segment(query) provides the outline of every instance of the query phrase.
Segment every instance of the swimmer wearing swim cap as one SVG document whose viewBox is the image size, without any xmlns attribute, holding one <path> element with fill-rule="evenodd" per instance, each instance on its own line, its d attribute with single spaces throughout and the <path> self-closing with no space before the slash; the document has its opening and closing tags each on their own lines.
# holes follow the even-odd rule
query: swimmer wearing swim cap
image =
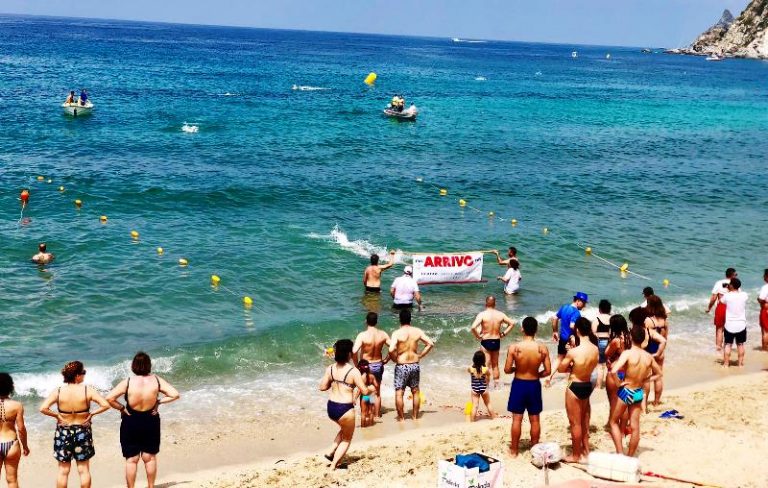
<svg viewBox="0 0 768 488">
<path fill-rule="evenodd" d="M 45 243 L 40 243 L 38 247 L 39 252 L 32 257 L 31 260 L 37 264 L 48 264 L 54 260 L 55 256 L 51 253 L 47 252 L 47 248 Z"/>
</svg>

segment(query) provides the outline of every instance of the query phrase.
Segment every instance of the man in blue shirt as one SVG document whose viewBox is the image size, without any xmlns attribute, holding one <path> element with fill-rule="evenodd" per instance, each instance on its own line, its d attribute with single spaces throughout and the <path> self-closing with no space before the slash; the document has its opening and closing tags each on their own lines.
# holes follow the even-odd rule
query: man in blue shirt
<svg viewBox="0 0 768 488">
<path fill-rule="evenodd" d="M 577 292 L 574 296 L 572 304 L 566 304 L 560 307 L 552 321 L 553 327 L 553 341 L 558 342 L 557 355 L 557 359 L 552 369 L 551 375 L 545 382 L 545 387 L 549 387 L 552 379 L 557 372 L 559 364 L 565 356 L 569 348 L 575 346 L 574 326 L 576 321 L 581 317 L 580 311 L 585 307 L 588 302 L 588 294 L 581 292 Z"/>
<path fill-rule="evenodd" d="M 80 105 L 85 106 L 87 103 L 88 97 L 85 91 L 86 90 L 81 90 L 80 97 L 79 96 Z"/>
</svg>

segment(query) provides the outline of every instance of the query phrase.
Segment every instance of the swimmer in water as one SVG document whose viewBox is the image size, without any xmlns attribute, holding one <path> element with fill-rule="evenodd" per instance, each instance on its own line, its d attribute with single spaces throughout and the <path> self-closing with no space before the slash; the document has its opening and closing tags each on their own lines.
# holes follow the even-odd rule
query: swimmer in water
<svg viewBox="0 0 768 488">
<path fill-rule="evenodd" d="M 52 262 L 55 258 L 52 253 L 47 252 L 46 245 L 45 243 L 40 243 L 38 247 L 39 251 L 38 253 L 34 255 L 31 259 L 34 263 L 39 264 L 48 264 Z"/>
</svg>

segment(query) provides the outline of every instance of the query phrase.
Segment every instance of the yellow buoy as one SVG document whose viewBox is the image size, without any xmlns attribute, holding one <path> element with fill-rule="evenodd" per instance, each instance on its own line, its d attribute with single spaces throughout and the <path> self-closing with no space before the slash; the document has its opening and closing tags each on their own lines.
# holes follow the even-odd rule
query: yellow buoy
<svg viewBox="0 0 768 488">
<path fill-rule="evenodd" d="M 667 288 L 669 286 L 670 282 L 668 279 L 664 279 L 662 283 L 665 288 Z"/>
<path fill-rule="evenodd" d="M 628 263 L 625 263 L 619 268 L 621 272 L 627 272 L 629 268 L 629 267 Z"/>
<path fill-rule="evenodd" d="M 364 81 L 364 83 L 370 86 L 372 86 L 375 82 L 377 78 L 377 74 L 374 72 L 370 72 L 367 76 Z"/>
<path fill-rule="evenodd" d="M 494 211 L 489 211 L 488 215 L 489 217 L 493 217 L 495 215 Z"/>
<path fill-rule="evenodd" d="M 76 207 L 80 208 L 82 205 L 82 201 L 78 199 L 73 201 Z"/>
<path fill-rule="evenodd" d="M 211 285 L 215 287 L 219 285 L 220 283 L 220 277 L 216 275 L 212 275 L 211 278 Z"/>
<path fill-rule="evenodd" d="M 180 266 L 187 266 L 188 264 L 188 260 L 184 258 L 179 258 L 178 262 Z"/>
<path fill-rule="evenodd" d="M 459 201 L 459 205 L 460 207 L 464 207 L 468 204 L 467 203 L 464 199 L 460 199 Z"/>
<path fill-rule="evenodd" d="M 161 247 L 157 247 L 156 251 L 158 255 L 163 255 L 164 251 L 165 250 Z"/>
<path fill-rule="evenodd" d="M 335 351 L 334 347 L 327 347 L 325 351 L 327 356 L 331 357 L 334 355 Z"/>
<path fill-rule="evenodd" d="M 131 237 L 134 239 L 138 239 L 139 237 L 139 233 L 137 231 L 133 230 L 130 233 Z"/>
<path fill-rule="evenodd" d="M 543 234 L 548 234 L 549 230 L 547 227 L 544 227 L 543 230 Z"/>
<path fill-rule="evenodd" d="M 44 176 L 37 176 L 37 180 L 40 181 L 44 181 L 45 177 L 44 179 Z"/>
<path fill-rule="evenodd" d="M 592 249 L 591 247 L 587 247 L 585 250 L 586 255 L 591 255 L 592 253 Z"/>
<path fill-rule="evenodd" d="M 106 215 L 102 215 L 101 217 L 100 215 L 100 220 L 102 223 L 106 223 L 108 219 Z"/>
<path fill-rule="evenodd" d="M 247 296 L 246 296 L 244 297 L 243 298 L 243 303 L 246 308 L 250 308 L 253 304 L 253 301 L 251 297 Z"/>
<path fill-rule="evenodd" d="M 447 189 L 440 189 L 439 193 L 440 193 L 441 196 L 446 196 L 448 193 Z"/>
<path fill-rule="evenodd" d="M 518 223 L 519 222 L 515 219 L 512 219 L 511 222 L 512 226 L 516 226 Z"/>
<path fill-rule="evenodd" d="M 65 187 L 63 186 L 59 186 L 58 190 L 61 192 L 64 192 L 65 191 Z"/>
</svg>

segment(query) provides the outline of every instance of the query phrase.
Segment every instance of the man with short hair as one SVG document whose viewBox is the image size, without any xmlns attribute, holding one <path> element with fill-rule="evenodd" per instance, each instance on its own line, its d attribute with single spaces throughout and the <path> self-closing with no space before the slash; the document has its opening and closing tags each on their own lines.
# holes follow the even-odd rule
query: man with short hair
<svg viewBox="0 0 768 488">
<path fill-rule="evenodd" d="M 392 267 L 395 263 L 395 251 L 391 250 L 389 253 L 389 260 L 387 264 L 383 265 L 379 265 L 379 255 L 374 253 L 370 257 L 370 265 L 366 267 L 363 277 L 363 282 L 366 292 L 375 293 L 381 293 L 381 276 L 383 271 Z"/>
<path fill-rule="evenodd" d="M 649 296 L 655 295 L 653 287 L 648 286 L 644 287 L 642 293 L 643 293 L 644 301 L 640 305 L 641 308 L 647 308 L 647 300 Z M 664 303 L 664 309 L 668 317 L 672 310 Z"/>
<path fill-rule="evenodd" d="M 52 253 L 47 252 L 47 247 L 45 243 L 40 243 L 38 247 L 39 252 L 30 259 L 37 264 L 48 264 L 53 261 L 55 257 Z"/>
<path fill-rule="evenodd" d="M 564 358 L 559 364 L 558 371 L 562 373 L 569 373 L 568 387 L 565 392 L 565 400 L 566 412 L 569 419 L 572 442 L 572 454 L 565 458 L 565 462 L 584 462 L 589 454 L 589 430 L 591 410 L 590 399 L 593 388 L 591 381 L 591 376 L 599 361 L 599 351 L 597 345 L 591 342 L 592 332 L 591 320 L 580 316 L 575 325 L 578 346 L 569 349 Z"/>
<path fill-rule="evenodd" d="M 764 351 L 768 351 L 768 268 L 765 268 L 763 278 L 765 283 L 760 289 L 757 300 L 760 307 L 759 320 L 762 336 L 762 348 Z"/>
<path fill-rule="evenodd" d="M 611 436 L 618 454 L 624 454 L 622 419 L 628 408 L 631 434 L 627 452 L 627 456 L 634 456 L 639 445 L 640 427 L 640 419 L 644 396 L 643 387 L 646 381 L 655 381 L 661 378 L 662 370 L 649 353 L 642 348 L 646 338 L 646 329 L 642 327 L 633 327 L 630 332 L 632 344 L 631 349 L 623 351 L 617 361 L 612 364 L 611 373 L 616 374 L 622 382 L 617 394 L 619 399 L 614 405 L 609 420 Z"/>
<path fill-rule="evenodd" d="M 492 374 L 493 380 L 493 386 L 496 387 L 500 378 L 498 360 L 501 343 L 501 339 L 508 334 L 514 328 L 514 322 L 505 314 L 495 309 L 496 301 L 494 296 L 487 296 L 485 303 L 485 309 L 477 315 L 470 327 L 472 334 L 480 341 L 481 347 L 486 357 L 486 363 Z M 506 324 L 506 328 L 502 331 L 502 324 Z"/>
<path fill-rule="evenodd" d="M 409 311 L 413 306 L 413 302 L 416 301 L 421 311 L 422 303 L 421 294 L 417 283 L 413 276 L 413 267 L 409 265 L 405 267 L 403 275 L 395 279 L 391 286 L 390 293 L 393 299 L 393 307 L 398 310 L 408 309 Z"/>
<path fill-rule="evenodd" d="M 380 392 L 384 366 L 389 360 L 389 356 L 384 357 L 382 353 L 384 346 L 389 346 L 390 342 L 389 334 L 377 328 L 378 316 L 375 312 L 369 312 L 366 317 L 366 330 L 357 335 L 353 348 L 353 359 L 356 367 L 359 359 L 364 359 L 368 361 L 370 371 L 377 380 L 376 387 L 376 393 L 374 403 L 374 418 L 381 418 L 381 399 Z M 361 356 L 358 360 L 358 355 Z"/>
<path fill-rule="evenodd" d="M 511 439 L 509 448 L 510 454 L 514 457 L 518 456 L 523 416 L 527 410 L 530 426 L 530 445 L 533 446 L 539 442 L 541 429 L 540 424 L 540 414 L 543 409 L 542 394 L 540 379 L 549 376 L 551 367 L 549 353 L 547 347 L 535 340 L 538 323 L 534 317 L 527 317 L 522 321 L 523 337 L 519 342 L 509 346 L 504 369 L 506 374 L 514 374 L 508 402 L 508 409 L 513 415 L 511 430 Z"/>
<path fill-rule="evenodd" d="M 497 264 L 504 266 L 508 266 L 511 261 L 519 261 L 517 257 L 517 248 L 511 245 L 508 249 L 508 256 L 506 259 L 502 259 L 499 252 L 496 250 L 492 250 L 497 259 Z"/>
<path fill-rule="evenodd" d="M 559 365 L 565 356 L 569 348 L 575 346 L 575 342 L 574 329 L 576 321 L 581 317 L 580 311 L 585 307 L 588 302 L 588 295 L 582 292 L 578 292 L 573 296 L 573 303 L 562 305 L 552 320 L 553 341 L 558 343 L 557 352 L 557 359 L 550 375 L 545 382 L 545 387 L 551 386 L 552 379 L 558 371 Z"/>
<path fill-rule="evenodd" d="M 400 310 L 400 319 L 401 328 L 393 332 L 390 341 L 389 358 L 396 363 L 394 374 L 395 399 L 398 421 L 404 421 L 404 394 L 406 387 L 410 388 L 413 400 L 412 419 L 417 420 L 421 401 L 419 392 L 420 372 L 420 360 L 428 354 L 434 346 L 434 342 L 420 329 L 411 325 L 411 313 L 409 309 Z M 419 352 L 419 343 L 424 344 L 424 348 Z"/>
<path fill-rule="evenodd" d="M 724 294 L 728 292 L 728 288 L 731 279 L 739 276 L 734 268 L 728 268 L 725 272 L 725 279 L 718 280 L 714 285 L 707 310 L 709 314 L 713 306 L 717 305 L 715 309 L 714 319 L 715 331 L 715 340 L 717 351 L 722 351 L 724 334 L 723 330 L 726 318 L 725 317 L 726 311 L 725 306 L 720 299 Z"/>
<path fill-rule="evenodd" d="M 748 298 L 748 294 L 740 290 L 741 286 L 741 281 L 737 278 L 732 278 L 729 283 L 728 292 L 722 295 L 719 299 L 720 303 L 724 304 L 726 309 L 724 329 L 724 348 L 723 367 L 729 367 L 731 350 L 734 340 L 737 344 L 738 358 L 738 367 L 744 367 L 744 361 L 747 323 L 746 322 L 746 305 Z"/>
</svg>

